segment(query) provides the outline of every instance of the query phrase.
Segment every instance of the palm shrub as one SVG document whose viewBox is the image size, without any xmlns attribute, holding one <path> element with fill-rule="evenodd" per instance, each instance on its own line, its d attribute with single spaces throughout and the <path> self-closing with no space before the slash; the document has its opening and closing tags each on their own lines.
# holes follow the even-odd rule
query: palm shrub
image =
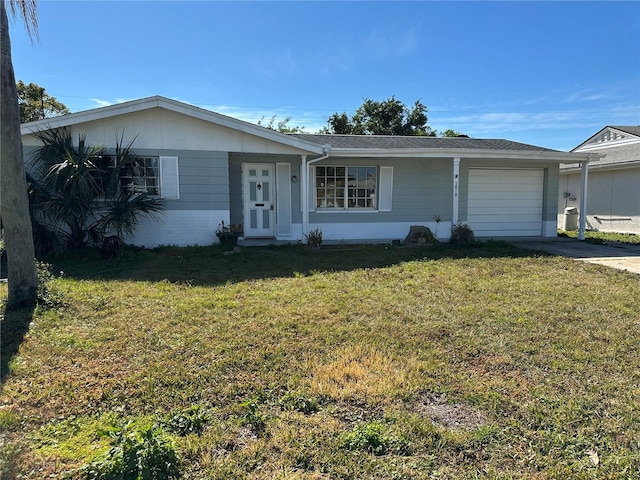
<svg viewBox="0 0 640 480">
<path fill-rule="evenodd" d="M 108 150 L 103 146 L 89 144 L 83 134 L 78 134 L 78 140 L 75 145 L 71 134 L 67 129 L 56 129 L 35 133 L 43 145 L 34 152 L 29 165 L 28 188 L 36 249 L 40 254 L 93 245 L 112 253 L 119 251 L 112 246 L 121 244 L 124 236 L 134 232 L 140 218 L 145 215 L 155 215 L 163 210 L 162 200 L 144 191 L 140 191 L 130 187 L 144 177 L 144 164 L 131 149 L 133 142 L 124 145 L 122 135 L 116 142 L 115 150 Z"/>
</svg>

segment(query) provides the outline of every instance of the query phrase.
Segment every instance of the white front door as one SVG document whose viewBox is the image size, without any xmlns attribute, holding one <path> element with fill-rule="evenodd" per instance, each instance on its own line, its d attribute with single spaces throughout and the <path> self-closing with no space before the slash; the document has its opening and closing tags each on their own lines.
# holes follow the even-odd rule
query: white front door
<svg viewBox="0 0 640 480">
<path fill-rule="evenodd" d="M 274 186 L 274 164 L 244 164 L 243 173 L 244 211 L 244 237 L 274 237 L 274 208 L 275 202 L 274 195 L 275 191 Z"/>
</svg>

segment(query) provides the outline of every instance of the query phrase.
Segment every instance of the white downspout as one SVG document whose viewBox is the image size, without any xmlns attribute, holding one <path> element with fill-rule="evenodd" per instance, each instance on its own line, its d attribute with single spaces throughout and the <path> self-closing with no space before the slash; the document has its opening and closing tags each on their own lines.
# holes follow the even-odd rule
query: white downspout
<svg viewBox="0 0 640 480">
<path fill-rule="evenodd" d="M 302 212 L 302 236 L 301 241 L 304 241 L 304 236 L 309 230 L 309 221 L 308 217 L 309 211 L 309 206 L 308 202 L 309 198 L 309 186 L 308 171 L 309 165 L 325 159 L 329 158 L 329 153 L 331 149 L 331 145 L 323 145 L 323 156 L 307 161 L 307 155 L 301 155 L 301 192 L 302 196 L 301 200 Z"/>
<path fill-rule="evenodd" d="M 580 198 L 579 221 L 578 240 L 585 240 L 586 221 L 587 199 L 588 175 L 588 166 L 590 159 L 590 155 L 588 159 L 581 162 L 581 189 Z"/>
<path fill-rule="evenodd" d="M 302 154 L 301 159 L 300 186 L 301 198 L 302 220 L 302 236 L 301 240 L 304 240 L 304 235 L 308 229 L 308 181 L 307 177 L 308 175 L 307 156 Z"/>
</svg>

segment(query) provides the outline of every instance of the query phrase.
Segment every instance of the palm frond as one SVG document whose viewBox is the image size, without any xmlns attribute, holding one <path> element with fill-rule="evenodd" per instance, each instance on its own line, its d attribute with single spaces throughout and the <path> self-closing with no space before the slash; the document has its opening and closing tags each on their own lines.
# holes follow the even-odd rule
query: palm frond
<svg viewBox="0 0 640 480">
<path fill-rule="evenodd" d="M 38 29 L 37 6 L 37 0 L 8 0 L 9 9 L 13 17 L 19 16 L 23 19 L 26 31 L 31 39 L 38 38 Z"/>
</svg>

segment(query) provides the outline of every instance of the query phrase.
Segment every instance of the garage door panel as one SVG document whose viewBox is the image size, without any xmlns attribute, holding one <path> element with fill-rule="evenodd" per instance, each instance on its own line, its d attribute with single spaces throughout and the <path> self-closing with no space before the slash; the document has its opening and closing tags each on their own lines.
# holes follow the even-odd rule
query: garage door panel
<svg viewBox="0 0 640 480">
<path fill-rule="evenodd" d="M 540 228 L 522 229 L 521 228 L 515 229 L 509 229 L 509 227 L 504 225 L 498 225 L 491 228 L 487 228 L 486 230 L 476 229 L 471 226 L 473 229 L 476 237 L 536 237 L 540 236 Z M 500 228 L 499 233 L 496 233 L 496 229 Z"/>
<path fill-rule="evenodd" d="M 526 224 L 530 226 L 534 225 L 539 227 L 542 220 L 542 215 L 540 215 L 536 218 L 529 221 L 522 221 L 522 215 L 494 215 L 489 214 L 485 215 L 475 215 L 472 220 L 476 223 L 503 223 L 507 222 L 512 223 Z"/>
<path fill-rule="evenodd" d="M 498 205 L 504 205 L 508 207 L 536 207 L 542 203 L 542 198 L 538 197 L 514 198 L 509 197 L 489 196 L 482 195 L 484 196 L 477 196 L 469 197 L 469 209 L 476 207 L 494 207 Z"/>
<path fill-rule="evenodd" d="M 467 212 L 468 222 L 477 236 L 537 236 L 542 234 L 543 183 L 544 182 L 543 169 L 469 169 L 468 207 Z"/>
<path fill-rule="evenodd" d="M 534 184 L 510 184 L 508 185 L 503 185 L 500 191 L 503 192 L 510 192 L 518 194 L 523 193 L 539 193 L 542 185 Z M 480 184 L 475 186 L 474 194 L 491 193 L 496 193 L 495 187 L 496 188 L 495 184 Z"/>
</svg>

